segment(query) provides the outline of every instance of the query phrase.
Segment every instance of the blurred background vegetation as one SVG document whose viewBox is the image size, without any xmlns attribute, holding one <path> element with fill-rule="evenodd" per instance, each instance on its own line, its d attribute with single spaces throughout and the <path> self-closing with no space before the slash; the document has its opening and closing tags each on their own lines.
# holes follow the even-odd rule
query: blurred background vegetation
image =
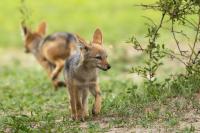
<svg viewBox="0 0 200 133">
<path fill-rule="evenodd" d="M 144 23 L 146 20 L 143 16 L 151 16 L 151 19 L 158 20 L 159 14 L 153 11 L 147 10 L 149 11 L 144 10 L 140 7 L 134 6 L 145 2 L 146 4 L 151 3 L 156 1 L 154 0 L 142 0 L 144 1 L 136 0 L 117 0 L 113 1 L 103 0 L 99 1 L 89 0 L 44 0 L 40 1 L 28 0 L 24 2 L 30 11 L 30 19 L 31 25 L 34 29 L 39 22 L 45 20 L 48 24 L 48 34 L 57 31 L 65 31 L 69 32 L 78 33 L 85 37 L 88 41 L 91 37 L 91 33 L 96 29 L 94 28 L 99 27 L 103 30 L 105 43 L 112 44 L 116 44 L 124 41 L 133 34 L 140 36 L 144 35 L 145 32 Z M 20 24 L 22 16 L 19 11 L 21 0 L 7 0 L 1 2 L 0 6 L 1 10 L 0 15 L 0 21 L 1 25 L 0 32 L 1 33 L 0 40 L 0 47 L 22 47 L 22 40 L 20 28 Z"/>
</svg>

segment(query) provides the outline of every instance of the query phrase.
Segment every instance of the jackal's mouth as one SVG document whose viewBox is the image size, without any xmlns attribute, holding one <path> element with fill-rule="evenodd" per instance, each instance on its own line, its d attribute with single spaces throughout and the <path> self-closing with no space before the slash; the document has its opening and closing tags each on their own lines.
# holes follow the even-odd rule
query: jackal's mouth
<svg viewBox="0 0 200 133">
<path fill-rule="evenodd" d="M 104 68 L 100 66 L 97 65 L 97 68 L 102 69 L 100 70 L 107 71 L 108 69 L 109 68 Z"/>
</svg>

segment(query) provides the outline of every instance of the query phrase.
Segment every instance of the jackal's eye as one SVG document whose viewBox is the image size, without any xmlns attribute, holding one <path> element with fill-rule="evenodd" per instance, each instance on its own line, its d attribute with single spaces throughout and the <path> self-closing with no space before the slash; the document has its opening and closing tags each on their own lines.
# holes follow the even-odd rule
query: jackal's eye
<svg viewBox="0 0 200 133">
<path fill-rule="evenodd" d="M 99 56 L 94 57 L 99 60 L 102 60 L 102 58 L 103 57 Z"/>
</svg>

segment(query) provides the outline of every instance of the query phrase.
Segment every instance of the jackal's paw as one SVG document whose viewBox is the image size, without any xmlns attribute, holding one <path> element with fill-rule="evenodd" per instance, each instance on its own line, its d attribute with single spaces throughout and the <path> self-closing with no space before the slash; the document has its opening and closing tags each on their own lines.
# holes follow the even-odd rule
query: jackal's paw
<svg viewBox="0 0 200 133">
<path fill-rule="evenodd" d="M 84 112 L 83 115 L 83 117 L 87 119 L 89 117 L 89 113 L 88 112 Z"/>
<path fill-rule="evenodd" d="M 60 86 L 61 87 L 66 87 L 66 86 L 65 82 L 61 81 L 54 81 L 53 85 L 55 90 L 58 90 Z"/>
<path fill-rule="evenodd" d="M 85 118 L 83 117 L 81 117 L 77 119 L 80 121 L 83 122 L 85 121 Z"/>
<path fill-rule="evenodd" d="M 85 117 L 82 115 L 78 115 L 77 117 L 77 121 L 78 120 L 82 122 L 86 121 L 85 120 Z"/>
<path fill-rule="evenodd" d="M 61 81 L 58 81 L 57 83 L 57 87 L 66 87 L 66 86 L 65 82 Z"/>
<path fill-rule="evenodd" d="M 85 120 L 85 118 L 81 116 L 71 116 L 71 119 L 74 121 L 79 121 L 84 122 Z"/>
<path fill-rule="evenodd" d="M 84 114 L 83 115 L 83 110 L 79 109 L 81 110 L 77 110 L 77 120 L 81 121 L 85 121 Z"/>
<path fill-rule="evenodd" d="M 77 120 L 77 116 L 76 115 L 72 115 L 71 118 L 73 121 Z"/>
<path fill-rule="evenodd" d="M 98 109 L 93 106 L 92 111 L 93 116 L 94 115 L 98 115 L 100 113 L 100 109 Z"/>
</svg>

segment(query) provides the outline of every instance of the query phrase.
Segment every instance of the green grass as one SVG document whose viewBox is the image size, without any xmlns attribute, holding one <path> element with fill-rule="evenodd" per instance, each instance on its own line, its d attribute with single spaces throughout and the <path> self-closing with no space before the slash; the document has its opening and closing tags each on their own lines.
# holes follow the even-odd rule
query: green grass
<svg viewBox="0 0 200 133">
<path fill-rule="evenodd" d="M 1 79 L 0 92 L 0 127 L 0 131 L 6 131 L 6 130 L 19 132 L 20 131 L 28 132 L 31 131 L 65 131 L 69 132 L 72 131 L 74 132 L 83 130 L 79 127 L 80 123 L 74 122 L 69 120 L 70 117 L 68 108 L 69 104 L 69 101 L 67 97 L 67 89 L 63 88 L 60 90 L 55 92 L 45 74 L 41 69 L 37 70 L 24 68 L 17 63 L 13 63 L 11 67 L 7 66 L 1 68 L 0 75 Z M 119 90 L 127 84 L 123 83 L 113 84 L 116 82 L 110 82 L 104 81 L 101 83 L 103 94 L 104 100 L 108 96 L 112 96 L 111 101 L 106 100 L 103 105 L 103 112 L 108 115 L 110 115 L 106 113 L 108 110 L 108 105 L 120 92 Z M 98 123 L 92 123 L 92 116 L 87 123 L 87 131 L 92 132 L 99 130 L 104 130 L 99 127 Z M 90 98 L 90 106 L 92 102 L 92 98 Z M 115 90 L 112 90 L 112 87 L 115 87 Z M 117 92 L 119 93 L 112 93 Z"/>
<path fill-rule="evenodd" d="M 92 104 L 94 99 L 90 96 L 89 100 L 90 116 L 88 120 L 83 123 L 70 120 L 69 103 L 67 88 L 62 88 L 55 92 L 44 70 L 35 62 L 31 60 L 29 61 L 32 66 L 23 65 L 26 60 L 22 60 L 20 56 L 15 55 L 9 65 L 6 64 L 1 66 L 0 73 L 0 131 L 5 132 L 92 132 L 104 132 L 112 130 L 116 128 L 129 129 L 134 128 L 139 125 L 143 128 L 150 128 L 157 123 L 164 125 L 160 128 L 171 129 L 174 131 L 179 131 L 175 129 L 183 119 L 184 114 L 191 110 L 200 110 L 200 105 L 196 98 L 192 95 L 198 90 L 199 80 L 200 82 L 199 76 L 194 75 L 184 81 L 182 76 L 170 84 L 171 88 L 165 88 L 162 90 L 155 88 L 149 94 L 149 91 L 145 91 L 145 85 L 137 86 L 135 82 L 131 80 L 127 77 L 128 73 L 127 74 L 128 69 L 125 69 L 122 63 L 114 65 L 110 71 L 106 72 L 100 72 L 100 84 L 103 98 L 101 114 L 96 118 L 91 115 Z M 194 130 L 194 128 L 186 127 L 184 131 Z M 116 62 L 115 58 L 111 58 L 111 64 Z M 126 64 L 130 61 L 120 61 Z M 27 59 L 33 56 L 27 55 Z M 5 52 L 1 52 L 1 54 L 5 54 Z M 181 89 L 179 84 L 182 84 Z M 177 99 L 174 97 L 181 97 Z"/>
</svg>

